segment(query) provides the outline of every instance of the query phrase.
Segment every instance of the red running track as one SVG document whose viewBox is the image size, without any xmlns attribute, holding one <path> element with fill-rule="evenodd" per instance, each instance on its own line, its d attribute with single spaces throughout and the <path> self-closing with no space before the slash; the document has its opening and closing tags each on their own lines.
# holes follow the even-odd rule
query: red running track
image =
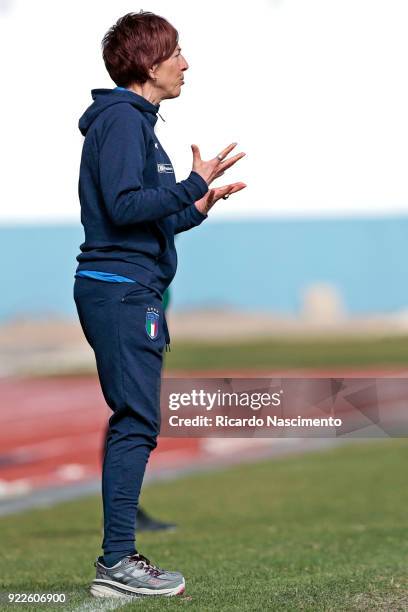
<svg viewBox="0 0 408 612">
<path fill-rule="evenodd" d="M 81 481 L 99 476 L 101 467 L 101 452 L 106 424 L 112 412 L 106 405 L 96 376 L 81 377 L 64 377 L 20 379 L 14 378 L 0 380 L 1 409 L 0 414 L 0 498 L 30 492 L 35 489 Z M 157 449 L 152 453 L 148 470 L 176 467 L 200 456 L 200 439 L 181 439 L 160 438 Z"/>
<path fill-rule="evenodd" d="M 0 499 L 28 493 L 41 488 L 99 478 L 101 466 L 101 449 L 104 439 L 105 426 L 111 413 L 105 402 L 96 376 L 37 378 L 10 378 L 0 380 Z M 203 464 L 210 460 L 211 447 L 205 438 L 165 438 L 161 437 L 156 450 L 152 453 L 148 468 L 149 472 L 184 468 L 197 463 Z M 289 371 L 239 371 L 223 372 L 222 377 L 297 377 L 378 377 L 407 375 L 405 370 L 341 370 L 334 371 L 298 370 Z M 221 377 L 220 372 L 177 372 L 177 378 L 200 378 Z"/>
</svg>

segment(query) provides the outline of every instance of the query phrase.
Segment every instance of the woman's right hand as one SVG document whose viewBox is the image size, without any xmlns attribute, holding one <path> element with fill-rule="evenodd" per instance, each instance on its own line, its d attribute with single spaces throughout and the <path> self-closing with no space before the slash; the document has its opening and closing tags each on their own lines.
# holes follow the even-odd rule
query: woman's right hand
<svg viewBox="0 0 408 612">
<path fill-rule="evenodd" d="M 196 172 L 210 185 L 212 181 L 224 174 L 225 171 L 233 165 L 240 159 L 246 155 L 246 153 L 240 153 L 228 159 L 224 159 L 237 144 L 238 143 L 233 143 L 228 146 L 212 159 L 208 161 L 205 161 L 201 159 L 200 151 L 198 146 L 194 144 L 191 145 L 193 156 L 193 165 L 192 169 Z"/>
</svg>

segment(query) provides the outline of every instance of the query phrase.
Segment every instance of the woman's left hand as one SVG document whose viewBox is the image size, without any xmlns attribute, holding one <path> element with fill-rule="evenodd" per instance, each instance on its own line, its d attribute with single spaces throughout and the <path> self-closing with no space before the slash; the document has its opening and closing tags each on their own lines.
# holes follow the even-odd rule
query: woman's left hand
<svg viewBox="0 0 408 612">
<path fill-rule="evenodd" d="M 222 187 L 212 188 L 206 193 L 204 197 L 194 203 L 196 207 L 201 213 L 206 215 L 215 203 L 220 199 L 230 195 L 243 189 L 248 185 L 242 182 L 237 182 Z"/>
</svg>

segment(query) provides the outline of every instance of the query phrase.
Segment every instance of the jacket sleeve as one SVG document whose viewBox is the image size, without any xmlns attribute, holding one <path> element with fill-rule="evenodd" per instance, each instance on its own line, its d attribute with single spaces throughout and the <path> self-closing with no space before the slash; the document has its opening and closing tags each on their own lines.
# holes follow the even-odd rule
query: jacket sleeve
<svg viewBox="0 0 408 612">
<path fill-rule="evenodd" d="M 143 188 L 143 171 L 146 161 L 146 146 L 141 120 L 137 112 L 119 110 L 112 114 L 105 120 L 99 144 L 99 179 L 106 210 L 113 224 L 117 226 L 123 226 L 140 222 L 155 221 L 181 211 L 190 206 L 197 200 L 203 197 L 208 190 L 207 184 L 201 176 L 193 170 L 185 180 L 168 187 Z"/>
<path fill-rule="evenodd" d="M 174 235 L 188 230 L 201 224 L 208 216 L 203 214 L 198 210 L 194 204 L 177 213 L 171 215 L 166 219 L 172 223 Z"/>
</svg>

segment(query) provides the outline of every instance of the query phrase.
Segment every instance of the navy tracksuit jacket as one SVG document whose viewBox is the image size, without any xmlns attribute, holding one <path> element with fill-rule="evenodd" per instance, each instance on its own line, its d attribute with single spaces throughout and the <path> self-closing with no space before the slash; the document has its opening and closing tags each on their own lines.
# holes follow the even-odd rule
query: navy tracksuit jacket
<svg viewBox="0 0 408 612">
<path fill-rule="evenodd" d="M 81 219 L 85 232 L 85 241 L 80 247 L 77 270 L 101 270 L 123 275 L 156 289 L 162 294 L 176 273 L 177 259 L 174 243 L 174 235 L 198 225 L 206 218 L 194 207 L 194 202 L 204 196 L 208 189 L 206 182 L 193 170 L 187 178 L 177 184 L 171 162 L 156 136 L 154 130 L 160 105 L 154 105 L 141 96 L 129 91 L 101 89 L 91 91 L 94 102 L 79 120 L 79 127 L 85 138 L 81 160 L 79 184 L 79 196 L 81 204 Z"/>
<path fill-rule="evenodd" d="M 91 93 L 94 101 L 79 120 L 79 128 L 85 137 L 80 165 L 79 194 L 85 239 L 80 248 L 77 271 L 89 270 L 122 275 L 131 279 L 136 283 L 113 283 L 87 278 L 76 277 L 74 287 L 74 297 L 83 331 L 94 352 L 102 392 L 113 413 L 110 419 L 103 464 L 102 489 L 104 512 L 104 561 L 109 566 L 135 550 L 134 534 L 138 499 L 149 454 L 155 448 L 160 428 L 160 381 L 164 344 L 169 341 L 161 297 L 175 275 L 177 264 L 174 235 L 198 225 L 207 217 L 196 209 L 194 202 L 204 196 L 208 189 L 207 183 L 194 171 L 184 180 L 177 184 L 171 162 L 154 133 L 159 106 L 128 90 L 95 89 Z"/>
</svg>

